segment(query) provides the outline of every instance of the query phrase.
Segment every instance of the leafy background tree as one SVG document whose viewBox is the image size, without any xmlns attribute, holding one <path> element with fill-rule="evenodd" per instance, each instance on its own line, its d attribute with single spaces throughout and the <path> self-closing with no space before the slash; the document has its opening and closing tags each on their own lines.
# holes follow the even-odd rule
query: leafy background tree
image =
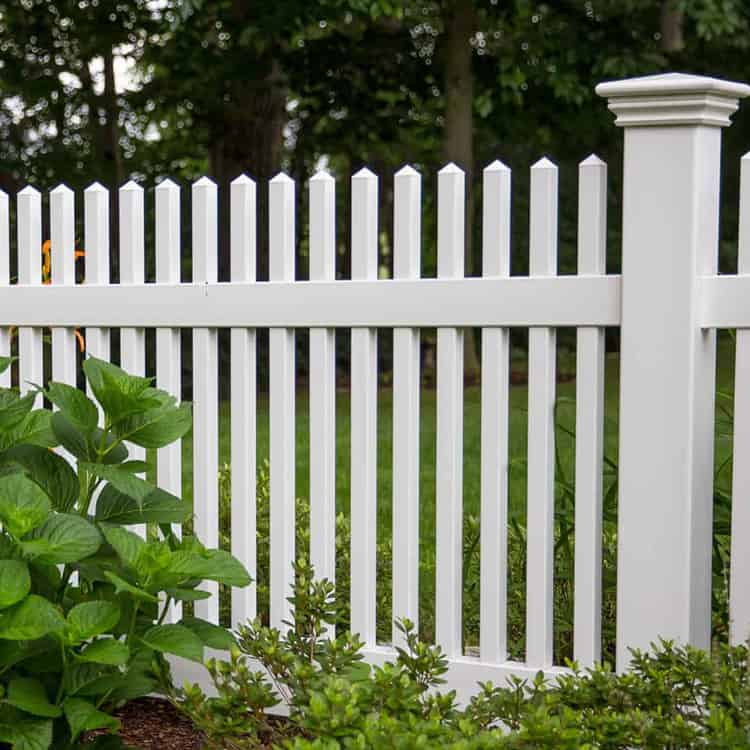
<svg viewBox="0 0 750 750">
<path fill-rule="evenodd" d="M 593 150 L 608 161 L 612 175 L 611 268 L 617 270 L 619 242 L 617 211 L 621 136 L 593 87 L 601 80 L 678 69 L 743 80 L 749 77 L 744 63 L 750 31 L 750 8 L 741 0 L 441 0 L 289 0 L 258 4 L 245 0 L 5 0 L 0 7 L 0 187 L 13 193 L 29 181 L 44 190 L 63 180 L 77 189 L 97 179 L 113 190 L 113 237 L 117 237 L 115 188 L 133 175 L 149 188 L 165 175 L 186 183 L 207 172 L 220 186 L 222 217 L 228 210 L 228 183 L 243 171 L 258 179 L 261 217 L 266 214 L 266 181 L 282 168 L 298 180 L 299 217 L 306 216 L 305 180 L 323 164 L 339 178 L 339 276 L 348 277 L 348 177 L 365 164 L 381 177 L 382 274 L 391 273 L 392 173 L 405 163 L 413 163 L 425 177 L 424 273 L 435 274 L 435 172 L 447 161 L 454 161 L 467 172 L 466 273 L 481 272 L 480 222 L 481 168 L 498 156 L 514 169 L 513 271 L 527 271 L 528 166 L 545 153 L 559 164 L 561 177 L 561 272 L 575 271 L 576 163 Z M 736 222 L 738 156 L 747 140 L 750 118 L 741 112 L 727 134 L 724 237 Z M 258 278 L 268 278 L 266 222 L 259 221 Z M 228 223 L 221 221 L 220 278 L 229 274 Z M 467 335 L 466 368 L 469 378 L 478 372 L 475 338 Z M 306 229 L 300 220 L 298 275 L 306 276 Z M 732 268 L 728 242 L 723 251 L 722 267 Z"/>
</svg>

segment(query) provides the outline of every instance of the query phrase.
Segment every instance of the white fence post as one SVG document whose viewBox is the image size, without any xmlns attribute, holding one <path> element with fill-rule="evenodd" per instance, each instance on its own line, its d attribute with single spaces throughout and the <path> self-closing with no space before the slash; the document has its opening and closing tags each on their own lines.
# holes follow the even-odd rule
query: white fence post
<svg viewBox="0 0 750 750">
<path fill-rule="evenodd" d="M 596 93 L 609 99 L 609 107 L 617 116 L 616 124 L 625 128 L 623 205 L 618 556 L 617 668 L 623 671 L 630 662 L 628 647 L 645 648 L 662 636 L 706 648 L 710 642 L 711 543 L 715 366 L 715 331 L 700 329 L 700 276 L 717 273 L 721 127 L 728 126 L 739 99 L 750 94 L 749 86 L 703 77 L 669 74 L 599 84 Z"/>
</svg>

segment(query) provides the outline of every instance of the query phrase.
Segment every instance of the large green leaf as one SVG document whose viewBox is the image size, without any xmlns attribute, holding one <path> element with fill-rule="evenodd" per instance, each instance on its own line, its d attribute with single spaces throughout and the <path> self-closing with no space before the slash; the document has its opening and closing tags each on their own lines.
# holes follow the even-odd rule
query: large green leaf
<svg viewBox="0 0 750 750">
<path fill-rule="evenodd" d="M 91 451 L 89 441 L 87 435 L 79 430 L 76 426 L 71 423 L 63 413 L 58 411 L 52 415 L 51 426 L 54 435 L 57 441 L 69 452 L 77 458 L 85 461 L 91 459 Z"/>
<path fill-rule="evenodd" d="M 6 669 L 16 664 L 39 657 L 51 662 L 50 655 L 50 650 L 59 653 L 59 645 L 55 640 L 45 638 L 32 641 L 18 641 L 0 640 L 0 667 Z"/>
<path fill-rule="evenodd" d="M 115 703 L 120 703 L 151 694 L 157 687 L 157 679 L 140 669 L 134 668 L 131 661 L 127 672 L 118 672 L 99 679 L 88 684 L 79 691 L 80 696 L 99 696 L 106 693 L 110 702 Z M 153 654 L 152 650 L 146 653 Z"/>
<path fill-rule="evenodd" d="M 189 431 L 192 424 L 192 412 L 189 404 L 177 405 L 175 398 L 162 391 L 151 389 L 148 394 L 159 402 L 159 406 L 137 415 L 125 419 L 117 425 L 116 431 L 121 437 L 146 448 L 159 448 L 170 444 L 182 437 Z"/>
<path fill-rule="evenodd" d="M 73 742 L 83 732 L 102 728 L 114 731 L 118 729 L 120 725 L 119 720 L 97 709 L 94 704 L 81 698 L 72 697 L 66 699 L 63 705 L 64 713 L 69 725 Z"/>
<path fill-rule="evenodd" d="M 24 714 L 18 713 L 17 717 L 11 722 L 3 721 L 0 725 L 0 740 L 11 745 L 14 750 L 48 750 L 52 743 L 53 731 L 53 719 L 35 719 L 23 718 Z"/>
<path fill-rule="evenodd" d="M 56 514 L 49 517 L 47 521 L 33 532 L 28 541 L 19 544 L 26 554 L 41 563 L 54 564 L 66 564 L 79 561 L 96 553 L 103 541 L 99 530 L 91 523 L 80 516 L 69 514 Z"/>
<path fill-rule="evenodd" d="M 152 594 L 140 588 L 109 571 L 104 571 L 105 578 L 114 585 L 116 594 L 126 593 L 144 601 L 155 603 L 158 602 L 158 598 Z"/>
<path fill-rule="evenodd" d="M 180 601 L 195 601 L 207 599 L 211 597 L 211 593 L 200 589 L 184 588 L 165 588 L 165 593 L 173 599 Z"/>
<path fill-rule="evenodd" d="M 31 590 L 31 578 L 27 564 L 25 562 L 17 560 L 0 560 L 0 609 L 4 609 L 17 603 L 23 599 Z"/>
<path fill-rule="evenodd" d="M 77 642 L 83 641 L 113 630 L 119 621 L 120 617 L 120 608 L 117 603 L 104 600 L 84 602 L 75 606 L 69 611 L 67 618 L 72 638 Z"/>
<path fill-rule="evenodd" d="M 184 617 L 179 624 L 183 625 L 196 634 L 204 645 L 210 648 L 221 650 L 229 650 L 237 646 L 237 642 L 231 632 L 225 628 L 213 624 L 200 618 L 192 617 Z"/>
<path fill-rule="evenodd" d="M 96 520 L 113 524 L 126 525 L 145 523 L 182 523 L 189 517 L 191 510 L 188 504 L 177 497 L 161 489 L 152 487 L 152 491 L 139 501 L 117 490 L 111 483 L 104 487 L 97 500 L 95 514 Z"/>
<path fill-rule="evenodd" d="M 178 656 L 193 661 L 201 663 L 203 659 L 203 643 L 199 637 L 185 626 L 176 624 L 158 625 L 151 628 L 143 635 L 141 640 L 145 645 L 153 650 Z"/>
<path fill-rule="evenodd" d="M 78 656 L 80 660 L 101 664 L 119 666 L 126 664 L 129 658 L 130 652 L 128 646 L 123 642 L 110 638 L 106 639 L 99 639 L 87 646 Z"/>
<path fill-rule="evenodd" d="M 66 694 L 72 695 L 81 693 L 91 695 L 102 694 L 107 691 L 107 681 L 115 679 L 119 673 L 114 667 L 87 662 L 81 662 L 68 665 L 63 677 L 63 683 Z M 92 686 L 99 685 L 101 689 L 94 690 Z"/>
<path fill-rule="evenodd" d="M 55 405 L 70 423 L 77 429 L 85 433 L 90 433 L 98 424 L 98 411 L 94 402 L 90 400 L 82 390 L 64 383 L 50 382 L 44 394 L 50 402 Z"/>
<path fill-rule="evenodd" d="M 67 512 L 73 508 L 78 498 L 80 489 L 78 477 L 69 463 L 61 456 L 43 447 L 31 445 L 19 445 L 8 450 L 3 456 L 3 461 L 22 467 L 26 474 L 43 489 L 50 499 L 55 510 L 62 512 Z"/>
<path fill-rule="evenodd" d="M 201 553 L 180 550 L 175 552 L 170 563 L 169 571 L 186 579 L 213 580 L 226 585 L 236 587 L 243 587 L 249 585 L 251 578 L 244 566 L 229 553 L 224 550 L 206 550 Z"/>
<path fill-rule="evenodd" d="M 104 410 L 111 423 L 115 423 L 134 414 L 141 414 L 160 405 L 156 399 L 148 397 L 147 392 L 151 387 L 151 379 L 130 375 L 120 368 L 110 363 L 89 356 L 84 363 L 83 368 L 89 383 L 94 394 Z"/>
<path fill-rule="evenodd" d="M 38 409 L 29 413 L 17 424 L 7 431 L 0 431 L 0 451 L 22 444 L 33 445 L 47 448 L 57 446 L 57 440 L 51 428 L 52 411 L 44 409 Z"/>
<path fill-rule="evenodd" d="M 134 568 L 147 543 L 138 535 L 118 526 L 110 526 L 102 523 L 101 529 L 104 536 L 107 541 L 112 547 L 125 565 Z"/>
<path fill-rule="evenodd" d="M 22 537 L 31 530 L 36 528 L 49 516 L 51 509 L 51 503 L 45 492 L 34 482 L 21 472 L 0 476 L 0 517 L 9 532 L 17 538 Z"/>
<path fill-rule="evenodd" d="M 120 492 L 136 500 L 140 507 L 145 498 L 156 489 L 153 484 L 116 465 L 108 465 L 97 463 L 86 463 L 82 464 L 86 469 L 102 479 L 106 480 Z"/>
<path fill-rule="evenodd" d="M 36 392 L 33 391 L 22 397 L 19 394 L 15 389 L 0 388 L 0 432 L 6 432 L 20 423 L 32 411 L 36 398 Z"/>
<path fill-rule="evenodd" d="M 32 590 L 36 593 L 51 599 L 55 599 L 59 594 L 62 578 L 60 569 L 57 565 L 44 563 L 37 560 L 29 560 L 28 562 L 32 585 Z"/>
<path fill-rule="evenodd" d="M 61 631 L 65 626 L 65 621 L 61 613 L 46 599 L 37 595 L 31 594 L 18 604 L 0 613 L 0 639 L 15 640 L 35 640 L 48 634 Z"/>
<path fill-rule="evenodd" d="M 40 681 L 32 678 L 14 678 L 8 685 L 6 702 L 11 705 L 35 716 L 50 718 L 58 718 L 62 713 L 61 708 L 50 703 L 44 687 Z"/>
</svg>

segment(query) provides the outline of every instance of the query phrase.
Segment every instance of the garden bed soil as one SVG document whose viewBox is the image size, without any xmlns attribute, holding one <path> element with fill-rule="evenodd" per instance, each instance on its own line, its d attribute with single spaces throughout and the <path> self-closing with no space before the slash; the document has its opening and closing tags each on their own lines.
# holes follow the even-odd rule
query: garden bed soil
<svg viewBox="0 0 750 750">
<path fill-rule="evenodd" d="M 114 713 L 121 722 L 119 735 L 125 745 L 133 750 L 203 750 L 204 744 L 202 733 L 194 727 L 192 723 L 167 701 L 159 698 L 146 697 L 132 701 Z M 271 750 L 271 745 L 262 744 L 257 750 Z M 90 732 L 86 739 L 92 739 L 102 732 Z M 284 718 L 278 718 L 278 722 L 285 722 Z"/>
<path fill-rule="evenodd" d="M 131 701 L 116 712 L 116 716 L 121 720 L 122 724 L 119 734 L 124 743 L 128 746 L 140 750 L 201 750 L 203 746 L 203 739 L 200 732 L 168 702 L 162 699 L 148 697 Z M 96 733 L 91 733 L 92 739 Z"/>
</svg>

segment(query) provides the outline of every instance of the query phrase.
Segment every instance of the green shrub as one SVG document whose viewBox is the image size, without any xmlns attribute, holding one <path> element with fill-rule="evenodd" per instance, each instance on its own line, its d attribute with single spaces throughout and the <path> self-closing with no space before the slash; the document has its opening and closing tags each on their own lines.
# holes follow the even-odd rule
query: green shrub
<svg viewBox="0 0 750 750">
<path fill-rule="evenodd" d="M 575 433 L 564 425 L 569 421 L 556 416 L 555 531 L 555 580 L 554 593 L 555 631 L 554 654 L 556 664 L 573 657 L 575 518 L 575 480 L 562 459 L 560 448 L 565 440 L 575 440 Z M 712 632 L 715 639 L 726 640 L 728 629 L 728 594 L 731 512 L 731 452 L 730 457 L 716 467 L 714 486 L 714 532 L 713 539 Z M 602 655 L 604 660 L 615 662 L 615 639 L 618 463 L 614 457 L 605 454 L 603 464 L 602 632 Z M 525 649 L 525 619 L 526 535 L 525 518 L 511 515 L 508 531 L 508 610 L 508 650 L 511 658 L 523 661 Z M 463 607 L 465 647 L 477 646 L 479 641 L 480 517 L 468 513 L 464 519 Z M 257 470 L 257 530 L 258 612 L 267 619 L 268 607 L 269 536 L 269 465 L 265 460 Z M 389 642 L 391 638 L 392 593 L 390 585 L 392 573 L 392 549 L 390 539 L 379 539 L 377 550 L 377 593 L 377 637 L 379 642 Z M 347 624 L 350 570 L 350 525 L 347 515 L 339 514 L 336 520 L 336 572 L 337 596 L 343 622 Z M 434 558 L 422 553 L 420 561 L 421 583 L 428 585 L 420 598 L 419 635 L 425 641 L 434 641 L 433 591 L 428 586 L 434 579 Z M 231 468 L 226 463 L 219 471 L 221 547 L 230 549 L 231 509 Z M 733 428 L 732 393 L 718 392 L 717 440 L 731 442 Z M 309 547 L 309 502 L 299 497 L 296 507 L 298 556 L 305 556 Z M 526 477 L 526 460 L 515 459 L 510 466 L 512 477 Z M 222 622 L 230 627 L 229 595 L 222 597 Z M 556 411 L 575 408 L 575 399 L 557 398 Z"/>
<path fill-rule="evenodd" d="M 224 550 L 206 550 L 195 537 L 177 538 L 170 527 L 185 520 L 190 511 L 180 499 L 137 476 L 147 468 L 143 462 L 129 460 L 125 441 L 153 450 L 181 438 L 191 425 L 191 408 L 152 386 L 150 379 L 130 376 L 113 365 L 89 357 L 83 367 L 99 406 L 79 389 L 53 382 L 42 393 L 56 408 L 56 412 L 33 408 L 38 391 L 22 397 L 13 389 L 0 389 L 0 718 L 0 740 L 20 750 L 74 747 L 88 729 L 116 730 L 118 722 L 107 711 L 123 702 L 165 687 L 169 681 L 165 653 L 201 662 L 205 645 L 227 648 L 235 643 L 226 631 L 196 618 L 168 624 L 165 619 L 173 601 L 193 601 L 210 595 L 198 587 L 205 579 L 242 587 L 250 582 L 245 568 Z M 148 542 L 126 528 L 131 524 L 152 524 L 152 533 Z M 75 468 L 50 448 L 59 444 L 76 459 Z"/>
<path fill-rule="evenodd" d="M 554 593 L 555 629 L 554 653 L 557 664 L 573 657 L 574 553 L 574 483 L 558 460 L 556 479 L 555 557 L 556 573 Z M 508 650 L 511 658 L 523 661 L 525 648 L 526 578 L 526 527 L 520 519 L 512 518 L 508 528 Z M 605 469 L 604 535 L 603 542 L 603 630 L 604 658 L 614 662 L 616 582 L 616 464 L 608 459 Z M 465 647 L 477 647 L 479 642 L 480 548 L 480 518 L 472 513 L 464 516 L 463 605 Z M 270 523 L 269 465 L 266 459 L 258 466 L 256 487 L 257 610 L 266 625 L 269 611 Z M 392 612 L 392 545 L 390 539 L 379 539 L 377 545 L 377 580 L 383 583 L 377 587 L 377 640 L 382 643 L 391 642 L 392 616 L 398 618 L 402 613 Z M 348 627 L 349 618 L 350 554 L 351 534 L 349 517 L 340 512 L 336 519 L 336 595 L 342 627 Z M 223 549 L 231 549 L 231 467 L 224 463 L 219 472 L 220 526 L 220 544 Z M 309 502 L 304 498 L 296 498 L 296 551 L 299 559 L 305 559 L 309 549 Z M 419 633 L 421 640 L 434 641 L 434 612 L 431 589 L 420 597 Z M 422 553 L 420 561 L 421 583 L 435 581 L 435 558 Z M 221 621 L 228 627 L 234 627 L 230 613 L 230 595 L 223 591 Z M 517 461 L 513 467 L 514 471 L 525 471 L 525 461 Z M 559 437 L 566 438 L 561 427 Z"/>
<path fill-rule="evenodd" d="M 337 619 L 337 607 L 332 584 L 314 580 L 309 564 L 298 561 L 292 602 L 295 618 L 285 635 L 257 620 L 240 627 L 230 661 L 207 662 L 218 697 L 208 698 L 196 685 L 171 694 L 172 701 L 204 732 L 208 748 L 242 750 L 271 746 L 302 750 L 419 750 L 437 747 L 458 750 L 551 748 L 557 750 L 651 748 L 750 748 L 750 676 L 747 647 L 719 647 L 713 658 L 703 651 L 663 642 L 650 655 L 634 651 L 631 672 L 616 676 L 606 664 L 581 673 L 576 667 L 553 684 L 545 681 L 541 673 L 532 681 L 513 679 L 505 686 L 482 685 L 479 693 L 463 710 L 457 706 L 454 692 L 440 692 L 447 664 L 438 647 L 421 643 L 410 622 L 401 623 L 407 647 L 397 649 L 395 660 L 380 667 L 363 663 L 359 638 L 343 630 L 333 639 L 326 624 Z M 289 720 L 279 720 L 268 715 L 269 708 L 285 706 Z"/>
</svg>

